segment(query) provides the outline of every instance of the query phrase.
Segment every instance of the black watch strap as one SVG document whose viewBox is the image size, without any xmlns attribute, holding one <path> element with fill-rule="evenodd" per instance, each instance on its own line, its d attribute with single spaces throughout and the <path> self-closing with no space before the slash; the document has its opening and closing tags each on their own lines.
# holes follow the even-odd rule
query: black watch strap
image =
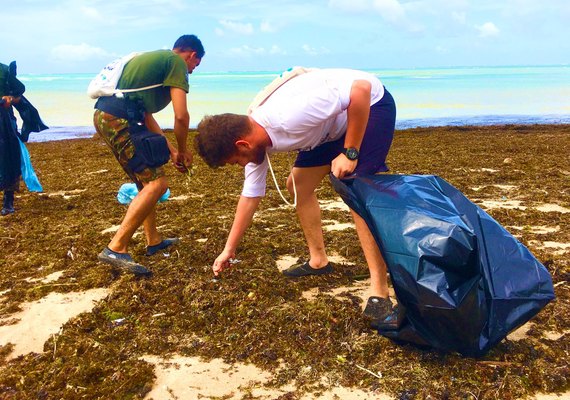
<svg viewBox="0 0 570 400">
<path fill-rule="evenodd" d="M 343 152 L 348 159 L 351 160 L 357 160 L 359 156 L 359 150 L 354 147 L 350 147 L 348 148 L 344 148 Z"/>
</svg>

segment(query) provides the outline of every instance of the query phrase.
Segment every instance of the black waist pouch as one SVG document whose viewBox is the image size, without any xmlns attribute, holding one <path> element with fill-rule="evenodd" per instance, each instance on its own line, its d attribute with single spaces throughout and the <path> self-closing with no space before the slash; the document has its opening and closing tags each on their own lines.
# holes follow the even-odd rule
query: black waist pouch
<svg viewBox="0 0 570 400">
<path fill-rule="evenodd" d="M 133 172 L 138 173 L 148 167 L 153 168 L 159 167 L 167 163 L 170 158 L 170 152 L 168 147 L 166 138 L 162 135 L 148 131 L 144 125 L 130 125 L 129 130 L 131 140 L 135 148 L 134 156 L 128 162 L 128 166 Z"/>
</svg>

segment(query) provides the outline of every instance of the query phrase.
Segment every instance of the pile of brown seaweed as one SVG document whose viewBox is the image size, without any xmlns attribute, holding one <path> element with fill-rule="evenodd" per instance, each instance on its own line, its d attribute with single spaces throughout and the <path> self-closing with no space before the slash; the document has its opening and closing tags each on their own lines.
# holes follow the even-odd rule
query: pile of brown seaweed
<svg viewBox="0 0 570 400">
<path fill-rule="evenodd" d="M 287 279 L 278 273 L 275 260 L 282 256 L 306 257 L 305 241 L 293 210 L 280 207 L 282 201 L 269 182 L 268 193 L 237 254 L 241 262 L 221 279 L 214 280 L 210 265 L 224 246 L 244 175 L 237 166 L 211 170 L 196 157 L 196 171 L 189 181 L 168 166 L 173 200 L 159 205 L 158 222 L 164 235 L 182 237 L 180 245 L 167 257 L 145 260 L 143 235 L 135 237 L 130 253 L 154 271 L 151 280 L 120 274 L 97 262 L 97 254 L 111 239 L 103 230 L 119 223 L 126 209 L 115 200 L 119 186 L 128 180 L 99 138 L 28 144 L 34 165 L 46 193 L 38 195 L 22 190 L 16 200 L 17 213 L 0 220 L 0 314 L 4 325 L 16 322 L 9 317 L 25 302 L 37 300 L 52 292 L 72 292 L 107 286 L 112 292 L 91 311 L 69 320 L 60 331 L 45 343 L 43 354 L 32 353 L 7 361 L 12 345 L 0 346 L 0 399 L 144 398 L 154 383 L 153 366 L 140 359 L 144 354 L 196 356 L 251 363 L 272 373 L 275 388 L 294 380 L 297 390 L 281 397 L 296 400 L 304 393 L 326 389 L 323 379 L 346 386 L 387 393 L 400 399 L 517 399 L 540 392 L 565 392 L 570 386 L 570 251 L 556 251 L 543 245 L 547 242 L 570 243 L 570 213 L 540 211 L 539 204 L 555 204 L 570 209 L 570 125 L 421 128 L 397 132 L 388 162 L 392 173 L 440 175 L 476 202 L 517 199 L 525 208 L 492 208 L 487 211 L 527 245 L 552 274 L 557 298 L 535 317 L 526 337 L 518 341 L 504 340 L 480 360 L 396 344 L 368 329 L 361 317 L 361 300 L 352 295 L 328 296 L 329 289 L 356 284 L 354 279 L 367 272 L 354 229 L 324 233 L 328 249 L 348 259 L 351 265 L 339 265 L 335 274 L 325 278 Z M 284 183 L 294 155 L 275 156 L 275 171 Z M 322 218 L 350 222 L 348 213 L 326 209 Z M 338 199 L 327 181 L 318 189 L 320 199 Z M 57 271 L 65 271 L 56 282 L 39 284 L 35 280 Z M 303 291 L 319 287 L 319 295 L 312 302 L 301 297 Z M 557 227 L 556 231 L 538 233 L 533 226 Z M 356 365 L 382 373 L 379 379 Z"/>
</svg>

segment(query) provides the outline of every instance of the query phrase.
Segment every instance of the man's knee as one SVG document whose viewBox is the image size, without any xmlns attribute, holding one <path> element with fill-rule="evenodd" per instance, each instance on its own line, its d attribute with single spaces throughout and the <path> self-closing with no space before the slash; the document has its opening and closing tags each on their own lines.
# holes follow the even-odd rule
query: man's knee
<svg viewBox="0 0 570 400">
<path fill-rule="evenodd" d="M 156 179 L 146 183 L 143 183 L 144 187 L 153 192 L 159 196 L 161 196 L 165 193 L 168 188 L 168 182 L 166 177 L 164 176 L 163 176 Z"/>
</svg>

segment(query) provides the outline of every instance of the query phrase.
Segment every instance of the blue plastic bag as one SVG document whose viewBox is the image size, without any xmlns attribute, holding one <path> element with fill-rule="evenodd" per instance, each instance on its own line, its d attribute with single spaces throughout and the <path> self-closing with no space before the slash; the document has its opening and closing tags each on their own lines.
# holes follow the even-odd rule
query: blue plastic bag
<svg viewBox="0 0 570 400">
<path fill-rule="evenodd" d="M 331 175 L 333 186 L 347 204 L 366 221 L 385 259 L 399 304 L 405 311 L 404 321 L 397 330 L 379 330 L 380 334 L 393 339 L 447 351 L 456 351 L 469 356 L 481 356 L 515 329 L 529 320 L 555 297 L 550 273 L 523 245 L 482 209 L 466 198 L 461 192 L 439 177 L 414 175 L 374 175 L 340 181 Z"/>
<path fill-rule="evenodd" d="M 138 189 L 135 183 L 124 183 L 120 188 L 117 195 L 117 199 L 119 203 L 127 205 L 131 203 L 132 199 L 138 194 Z M 162 195 L 158 201 L 160 203 L 167 201 L 170 195 L 170 191 L 168 188 L 165 193 Z"/>
<path fill-rule="evenodd" d="M 32 166 L 30 157 L 27 149 L 24 143 L 20 140 L 18 140 L 20 146 L 21 158 L 21 169 L 22 177 L 29 191 L 34 192 L 43 192 L 42 186 L 40 183 Z"/>
</svg>

